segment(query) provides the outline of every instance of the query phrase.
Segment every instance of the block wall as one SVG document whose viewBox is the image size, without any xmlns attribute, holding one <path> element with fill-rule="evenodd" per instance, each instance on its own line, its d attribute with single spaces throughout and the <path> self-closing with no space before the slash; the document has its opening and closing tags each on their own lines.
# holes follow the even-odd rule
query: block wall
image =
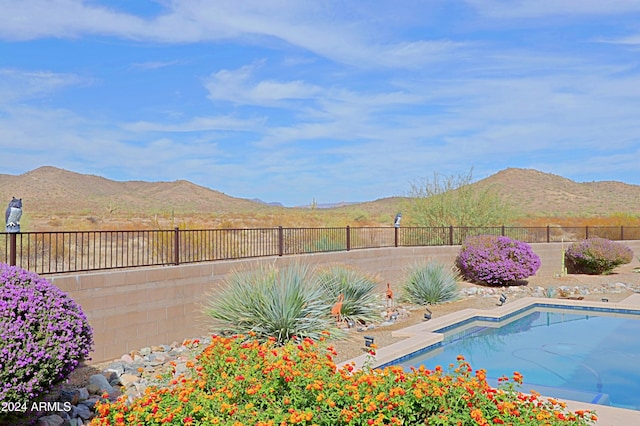
<svg viewBox="0 0 640 426">
<path fill-rule="evenodd" d="M 94 363 L 118 358 L 122 355 L 149 345 L 166 344 L 207 334 L 206 318 L 201 313 L 208 298 L 219 290 L 227 274 L 234 269 L 250 268 L 258 264 L 272 264 L 283 266 L 298 262 L 315 265 L 346 264 L 380 276 L 380 293 L 384 291 L 387 281 L 393 285 L 400 282 L 405 266 L 428 259 L 453 264 L 460 247 L 456 246 L 439 247 L 409 247 L 374 249 L 280 257 L 143 268 L 48 276 L 49 280 L 68 294 L 81 305 L 93 328 L 96 347 L 91 359 Z M 537 275 L 543 277 L 561 273 L 562 243 L 544 244 L 532 244 L 534 251 L 540 256 L 542 265 Z M 640 241 L 628 241 L 624 243 L 631 247 L 636 255 L 640 255 Z"/>
</svg>

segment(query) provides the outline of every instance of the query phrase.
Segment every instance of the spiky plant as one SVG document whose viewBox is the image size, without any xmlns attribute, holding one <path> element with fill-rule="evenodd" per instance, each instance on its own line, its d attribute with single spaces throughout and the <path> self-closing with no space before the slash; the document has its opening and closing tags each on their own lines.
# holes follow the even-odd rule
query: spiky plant
<svg viewBox="0 0 640 426">
<path fill-rule="evenodd" d="M 313 273 L 307 266 L 297 264 L 288 267 L 278 268 L 271 266 L 259 266 L 252 270 L 236 271 L 231 272 L 225 281 L 223 291 L 211 295 L 206 313 L 210 317 L 214 332 L 224 334 L 246 334 L 252 331 L 260 341 L 274 337 L 279 344 L 283 344 L 294 336 L 319 340 L 323 331 L 329 331 L 334 337 L 339 335 L 335 322 L 329 315 L 330 307 L 326 304 L 322 289 Z"/>
<path fill-rule="evenodd" d="M 414 264 L 406 269 L 404 282 L 402 288 L 402 299 L 411 303 L 422 305 L 443 303 L 456 300 L 460 297 L 459 293 L 458 276 L 452 269 L 439 262 L 426 262 L 428 263 Z"/>
<path fill-rule="evenodd" d="M 355 324 L 373 322 L 380 319 L 379 308 L 378 309 L 379 302 L 376 297 L 375 291 L 378 285 L 376 278 L 357 269 L 343 265 L 333 265 L 318 270 L 317 274 L 318 280 L 325 293 L 325 302 L 332 305 L 336 302 L 340 294 L 344 295 L 340 313 L 340 321 L 352 322 Z"/>
</svg>

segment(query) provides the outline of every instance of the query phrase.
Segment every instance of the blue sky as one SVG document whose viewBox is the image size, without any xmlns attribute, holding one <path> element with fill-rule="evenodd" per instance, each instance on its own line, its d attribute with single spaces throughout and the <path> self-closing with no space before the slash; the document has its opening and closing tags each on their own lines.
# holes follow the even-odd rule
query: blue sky
<svg viewBox="0 0 640 426">
<path fill-rule="evenodd" d="M 47 165 L 118 180 L 170 181 L 184 179 L 238 197 L 278 201 L 290 206 L 319 202 L 364 201 L 408 193 L 411 183 L 438 173 L 447 175 L 472 173 L 476 181 L 509 167 L 531 168 L 580 181 L 615 180 L 640 185 L 640 2 L 636 0 L 377 0 L 358 1 L 238 0 L 0 0 L 0 147 L 3 159 L 0 173 L 19 174 Z"/>
</svg>

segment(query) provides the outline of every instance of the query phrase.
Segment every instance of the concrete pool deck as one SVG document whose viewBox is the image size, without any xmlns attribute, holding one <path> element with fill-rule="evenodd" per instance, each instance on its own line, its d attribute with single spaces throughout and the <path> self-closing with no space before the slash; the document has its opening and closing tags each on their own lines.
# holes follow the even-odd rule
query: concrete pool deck
<svg viewBox="0 0 640 426">
<path fill-rule="evenodd" d="M 477 317 L 481 317 L 496 320 L 505 316 L 512 315 L 536 305 L 553 305 L 553 307 L 581 307 L 594 309 L 617 310 L 631 310 L 640 312 L 640 294 L 634 294 L 617 303 L 576 300 L 526 297 L 504 305 L 491 310 L 471 309 L 466 309 L 455 312 L 401 329 L 392 332 L 393 337 L 405 338 L 401 341 L 381 348 L 376 349 L 376 355 L 371 366 L 376 367 L 383 366 L 429 346 L 439 343 L 443 340 L 443 334 L 434 331 Z M 586 409 L 595 410 L 598 416 L 598 425 L 609 425 L 622 426 L 640 424 L 640 411 L 612 407 L 604 405 L 597 405 L 575 401 L 565 400 L 570 410 Z M 371 362 L 370 357 L 365 354 L 339 364 L 339 366 L 350 363 L 355 363 L 355 368 L 361 368 L 367 361 Z"/>
</svg>

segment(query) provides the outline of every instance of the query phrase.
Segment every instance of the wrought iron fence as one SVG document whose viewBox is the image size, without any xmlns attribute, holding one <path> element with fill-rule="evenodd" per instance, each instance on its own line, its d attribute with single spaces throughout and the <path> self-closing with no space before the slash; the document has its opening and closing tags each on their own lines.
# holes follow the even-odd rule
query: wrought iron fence
<svg viewBox="0 0 640 426">
<path fill-rule="evenodd" d="M 165 265 L 236 259 L 389 247 L 460 245 L 468 236 L 486 234 L 508 237 L 529 243 L 560 242 L 569 242 L 592 237 L 599 237 L 614 240 L 640 240 L 640 227 L 609 226 L 605 227 L 550 227 L 452 227 L 347 227 L 341 228 L 265 228 L 243 229 L 158 230 L 118 231 L 83 231 L 0 233 L 0 262 L 16 265 L 40 274 L 48 274 L 146 266 Z"/>
</svg>

